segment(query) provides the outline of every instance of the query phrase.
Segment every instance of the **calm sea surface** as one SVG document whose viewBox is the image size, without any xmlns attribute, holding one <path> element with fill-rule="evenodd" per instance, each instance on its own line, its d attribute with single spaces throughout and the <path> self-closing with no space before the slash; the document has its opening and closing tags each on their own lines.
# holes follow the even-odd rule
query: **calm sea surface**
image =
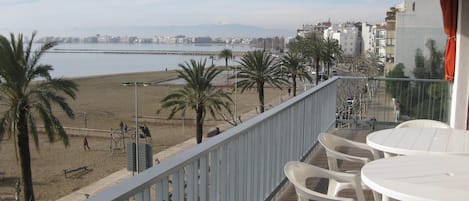
<svg viewBox="0 0 469 201">
<path fill-rule="evenodd" d="M 178 68 L 178 64 L 193 59 L 207 59 L 207 66 L 211 65 L 212 60 L 205 56 L 171 55 L 128 54 L 113 54 L 91 53 L 47 53 L 40 62 L 42 64 L 49 64 L 53 66 L 54 70 L 52 73 L 53 77 L 80 77 L 98 75 L 152 71 L 161 71 L 167 69 L 169 70 Z M 217 45 L 213 44 L 209 45 L 184 45 L 152 44 L 60 44 L 54 48 L 75 50 L 79 49 L 96 50 L 176 50 L 199 51 L 220 51 L 226 48 L 236 51 L 242 51 L 255 50 L 247 46 L 233 46 Z M 213 63 L 216 65 L 225 65 L 224 60 L 216 58 Z"/>
</svg>

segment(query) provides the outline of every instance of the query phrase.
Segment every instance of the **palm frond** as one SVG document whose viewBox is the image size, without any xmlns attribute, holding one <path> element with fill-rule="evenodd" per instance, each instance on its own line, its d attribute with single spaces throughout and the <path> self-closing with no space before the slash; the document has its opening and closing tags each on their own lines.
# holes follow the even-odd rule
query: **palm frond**
<svg viewBox="0 0 469 201">
<path fill-rule="evenodd" d="M 43 82 L 38 85 L 38 89 L 45 90 L 52 90 L 65 93 L 68 96 L 73 99 L 77 98 L 76 97 L 76 93 L 78 90 L 78 85 L 74 82 L 73 81 L 60 78 L 55 78 L 49 80 L 45 82 Z"/>
<path fill-rule="evenodd" d="M 46 51 L 52 48 L 58 44 L 57 42 L 53 41 L 51 42 L 47 42 L 40 46 L 34 53 L 33 57 L 30 58 L 30 60 L 28 60 L 29 65 L 31 69 L 35 66 L 36 66 L 41 57 L 46 53 Z"/>
<path fill-rule="evenodd" d="M 28 125 L 28 127 L 29 131 L 33 138 L 33 140 L 36 150 L 40 151 L 39 145 L 39 141 L 37 127 L 35 121 L 35 120 L 32 115 L 28 115 L 28 119 L 27 119 L 29 127 Z"/>
<path fill-rule="evenodd" d="M 28 61 L 29 61 L 31 53 L 32 53 L 32 45 L 35 37 L 37 33 L 35 30 L 31 35 L 31 39 L 28 42 L 28 44 L 26 48 L 25 60 Z"/>
<path fill-rule="evenodd" d="M 31 81 L 37 78 L 44 78 L 48 80 L 52 79 L 51 78 L 51 76 L 49 72 L 50 71 L 54 70 L 53 69 L 51 65 L 38 65 L 35 69 L 31 69 L 28 73 L 28 77 L 27 79 Z"/>
</svg>

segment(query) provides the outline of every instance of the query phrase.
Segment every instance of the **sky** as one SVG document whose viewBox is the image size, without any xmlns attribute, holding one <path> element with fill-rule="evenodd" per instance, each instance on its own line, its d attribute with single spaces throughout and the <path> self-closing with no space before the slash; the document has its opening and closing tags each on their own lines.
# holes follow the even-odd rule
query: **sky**
<svg viewBox="0 0 469 201">
<path fill-rule="evenodd" d="M 36 30 L 41 34 L 58 35 L 73 35 L 73 30 L 107 27 L 148 26 L 178 26 L 208 24 L 238 24 L 258 26 L 264 28 L 296 30 L 303 24 L 310 24 L 331 19 L 332 22 L 357 21 L 373 23 L 381 23 L 384 19 L 386 10 L 404 0 L 0 0 L 0 33 L 11 32 L 22 32 Z"/>
</svg>

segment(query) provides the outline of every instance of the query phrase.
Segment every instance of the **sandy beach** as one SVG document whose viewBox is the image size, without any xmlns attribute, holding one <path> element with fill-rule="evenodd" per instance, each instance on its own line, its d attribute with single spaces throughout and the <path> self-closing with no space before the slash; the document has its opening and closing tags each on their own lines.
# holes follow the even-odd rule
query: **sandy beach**
<svg viewBox="0 0 469 201">
<path fill-rule="evenodd" d="M 90 184 L 116 171 L 126 167 L 126 154 L 120 150 L 110 151 L 111 142 L 116 149 L 116 145 L 109 136 L 110 132 L 98 137 L 87 137 L 92 151 L 83 150 L 82 136 L 70 136 L 70 146 L 65 147 L 60 140 L 50 144 L 44 135 L 40 135 L 40 146 L 37 150 L 31 142 L 32 167 L 35 194 L 37 200 L 54 200 Z M 166 72 L 151 72 L 98 76 L 74 79 L 79 86 L 79 90 L 76 101 L 68 101 L 75 111 L 77 117 L 73 120 L 65 118 L 62 113 L 56 112 L 65 127 L 84 128 L 104 130 L 117 129 L 121 121 L 126 122 L 129 127 L 134 127 L 135 101 L 135 88 L 122 86 L 122 82 L 129 81 L 143 81 L 154 82 L 177 77 L 175 70 Z M 182 86 L 162 85 L 143 87 L 138 87 L 139 116 L 146 117 L 140 119 L 140 125 L 147 125 L 153 137 L 147 141 L 153 145 L 153 154 L 165 149 L 195 136 L 195 131 L 193 121 L 193 113 L 186 114 L 185 121 L 179 120 L 166 120 L 169 112 L 164 110 L 157 115 L 157 111 L 160 107 L 160 100 L 169 93 Z M 11 182 L 20 176 L 20 167 L 15 157 L 13 140 L 6 138 L 0 143 L 0 171 L 5 173 L 4 179 L 0 179 L 0 199 L 12 193 Z M 258 104 L 257 93 L 252 90 L 238 95 L 238 114 L 254 110 Z M 277 103 L 282 91 L 270 88 L 266 88 L 266 99 Z M 81 172 L 65 177 L 63 169 L 80 167 L 87 166 L 89 170 Z M 215 121 L 210 118 L 206 121 L 204 133 L 208 132 L 218 125 L 225 123 L 224 121 Z M 232 87 L 223 87 L 228 91 L 232 91 Z M 286 90 L 282 90 L 285 96 Z"/>
</svg>

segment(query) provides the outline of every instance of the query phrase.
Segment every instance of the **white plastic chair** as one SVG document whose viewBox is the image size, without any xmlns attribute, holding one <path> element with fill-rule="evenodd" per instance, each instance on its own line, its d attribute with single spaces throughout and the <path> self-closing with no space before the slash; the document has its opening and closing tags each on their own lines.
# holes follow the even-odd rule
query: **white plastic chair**
<svg viewBox="0 0 469 201">
<path fill-rule="evenodd" d="M 319 201 L 351 201 L 355 200 L 351 198 L 339 197 L 335 195 L 329 195 L 317 192 L 310 189 L 306 187 L 306 180 L 309 178 L 326 178 L 330 180 L 332 179 L 346 183 L 349 183 L 351 187 L 355 190 L 358 201 L 365 201 L 365 197 L 361 185 L 361 180 L 359 175 L 337 172 L 325 169 L 320 168 L 306 163 L 295 161 L 289 161 L 284 167 L 284 172 L 288 179 L 294 186 L 298 197 L 298 201 L 316 200 Z"/>
<path fill-rule="evenodd" d="M 331 134 L 325 133 L 321 133 L 318 138 L 319 142 L 325 149 L 328 161 L 328 166 L 330 170 L 335 171 L 341 171 L 338 165 L 338 160 L 347 161 L 363 165 L 369 162 L 380 158 L 378 151 L 363 143 L 358 142 L 350 140 Z M 337 151 L 337 148 L 345 147 L 359 149 L 368 151 L 372 156 L 372 158 L 363 157 L 359 156 L 355 156 Z M 350 184 L 332 180 L 329 182 L 328 193 L 329 195 L 333 195 L 342 190 L 349 187 Z M 347 170 L 344 172 L 360 175 L 360 170 Z M 379 200 L 378 194 L 373 191 L 373 195 L 375 200 Z M 369 188 L 367 186 L 363 185 L 364 190 Z"/>
<path fill-rule="evenodd" d="M 406 128 L 415 127 L 432 128 L 449 128 L 451 127 L 447 124 L 443 122 L 433 120 L 423 119 L 419 119 L 415 120 L 411 120 L 403 122 L 396 126 L 395 128 Z"/>
</svg>

